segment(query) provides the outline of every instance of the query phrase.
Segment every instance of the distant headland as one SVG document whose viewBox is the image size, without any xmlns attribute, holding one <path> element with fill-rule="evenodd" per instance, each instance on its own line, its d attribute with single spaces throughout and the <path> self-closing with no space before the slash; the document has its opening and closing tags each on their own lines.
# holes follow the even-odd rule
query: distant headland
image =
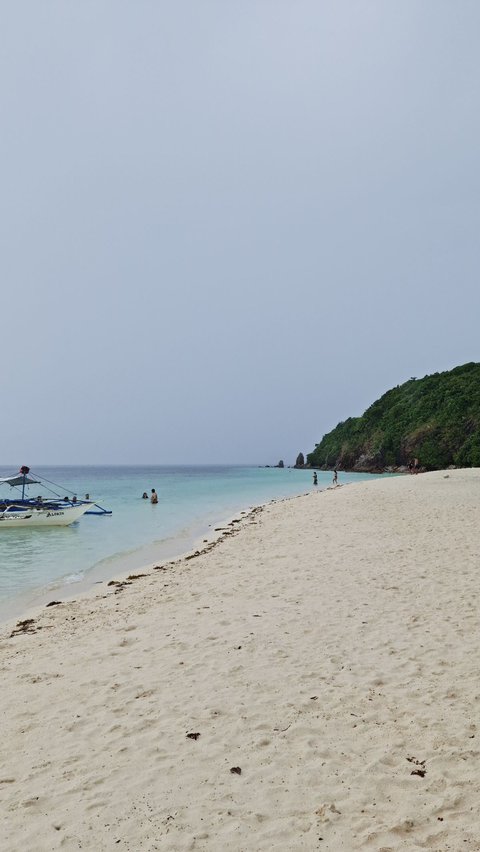
<svg viewBox="0 0 480 852">
<path fill-rule="evenodd" d="M 428 375 L 421 379 L 414 378 L 388 391 L 370 406 L 362 416 L 349 418 L 323 437 L 312 452 L 307 454 L 305 463 L 299 465 L 300 455 L 295 466 L 328 470 L 335 469 L 360 472 L 405 471 L 416 462 L 417 469 L 433 470 L 451 467 L 480 467 L 480 363 L 471 362 L 445 372 Z"/>
</svg>

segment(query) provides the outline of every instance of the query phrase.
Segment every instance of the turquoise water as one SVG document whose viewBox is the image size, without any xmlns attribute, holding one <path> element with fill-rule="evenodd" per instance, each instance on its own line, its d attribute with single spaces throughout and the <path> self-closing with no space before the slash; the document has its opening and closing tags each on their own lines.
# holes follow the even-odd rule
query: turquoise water
<svg viewBox="0 0 480 852">
<path fill-rule="evenodd" d="M 93 500 L 114 512 L 111 516 L 85 516 L 69 527 L 34 529 L 3 529 L 0 533 L 0 617 L 5 618 L 24 610 L 43 595 L 67 585 L 71 596 L 79 589 L 124 571 L 137 569 L 153 561 L 170 558 L 188 550 L 201 535 L 236 512 L 274 499 L 301 494 L 313 489 L 312 471 L 304 470 L 231 466 L 163 467 L 79 467 L 34 468 L 35 474 L 63 486 L 81 497 L 88 493 Z M 143 492 L 155 487 L 160 500 L 156 506 L 141 498 Z M 341 473 L 338 482 L 343 483 L 369 478 L 368 475 Z M 331 485 L 331 473 L 318 472 L 318 489 Z M 8 488 L 2 488 L 1 496 L 17 496 Z M 30 497 L 41 491 L 37 485 L 31 487 Z M 16 471 L 7 467 L 0 475 L 7 476 Z"/>
</svg>

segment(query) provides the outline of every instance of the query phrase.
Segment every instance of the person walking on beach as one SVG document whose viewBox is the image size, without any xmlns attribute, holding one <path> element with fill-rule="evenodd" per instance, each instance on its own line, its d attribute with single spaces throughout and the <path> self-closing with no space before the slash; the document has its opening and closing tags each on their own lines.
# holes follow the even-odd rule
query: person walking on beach
<svg viewBox="0 0 480 852">
<path fill-rule="evenodd" d="M 151 497 L 150 499 L 152 504 L 157 504 L 158 502 L 158 496 L 154 488 L 153 487 L 151 493 Z"/>
<path fill-rule="evenodd" d="M 335 485 L 335 487 L 338 483 L 338 476 L 337 471 L 335 468 L 333 475 L 333 485 Z"/>
<path fill-rule="evenodd" d="M 316 473 L 316 470 L 313 474 L 313 485 L 316 486 L 318 485 L 317 471 Z"/>
</svg>

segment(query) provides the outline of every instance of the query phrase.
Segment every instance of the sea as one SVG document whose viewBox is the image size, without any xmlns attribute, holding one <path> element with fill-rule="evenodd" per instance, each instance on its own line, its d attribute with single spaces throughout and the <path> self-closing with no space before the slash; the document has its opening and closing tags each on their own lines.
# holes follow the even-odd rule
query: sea
<svg viewBox="0 0 480 852">
<path fill-rule="evenodd" d="M 37 467 L 31 471 L 57 494 L 66 495 L 73 492 L 81 499 L 87 494 L 100 506 L 112 511 L 112 515 L 87 515 L 68 527 L 0 529 L 0 621 L 7 621 L 52 598 L 72 597 L 125 572 L 132 572 L 152 563 L 171 559 L 188 551 L 200 540 L 238 512 L 272 501 L 326 488 L 332 484 L 332 472 L 318 472 L 318 487 L 313 487 L 312 470 L 251 466 L 220 465 L 216 466 L 127 466 Z M 339 485 L 372 478 L 367 474 L 339 473 Z M 158 492 L 158 505 L 141 498 L 144 492 L 151 493 L 152 487 Z M 8 486 L 0 489 L 0 497 L 16 497 L 18 492 Z M 18 468 L 1 465 L 0 477 L 12 475 Z M 49 493 L 32 484 L 29 496 Z"/>
</svg>

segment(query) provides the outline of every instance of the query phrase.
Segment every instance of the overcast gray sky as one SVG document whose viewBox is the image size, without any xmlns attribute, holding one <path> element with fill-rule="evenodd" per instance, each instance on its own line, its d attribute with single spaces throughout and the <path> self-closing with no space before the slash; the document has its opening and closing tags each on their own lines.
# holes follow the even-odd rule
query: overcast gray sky
<svg viewBox="0 0 480 852">
<path fill-rule="evenodd" d="M 299 451 L 307 452 L 340 420 L 357 415 L 388 388 L 409 379 L 479 359 L 479 53 L 480 5 L 476 0 L 199 0 L 167 2 L 160 0 L 20 0 L 0 5 L 0 211 L 2 445 L 0 463 L 96 463 L 293 462 Z"/>
</svg>

